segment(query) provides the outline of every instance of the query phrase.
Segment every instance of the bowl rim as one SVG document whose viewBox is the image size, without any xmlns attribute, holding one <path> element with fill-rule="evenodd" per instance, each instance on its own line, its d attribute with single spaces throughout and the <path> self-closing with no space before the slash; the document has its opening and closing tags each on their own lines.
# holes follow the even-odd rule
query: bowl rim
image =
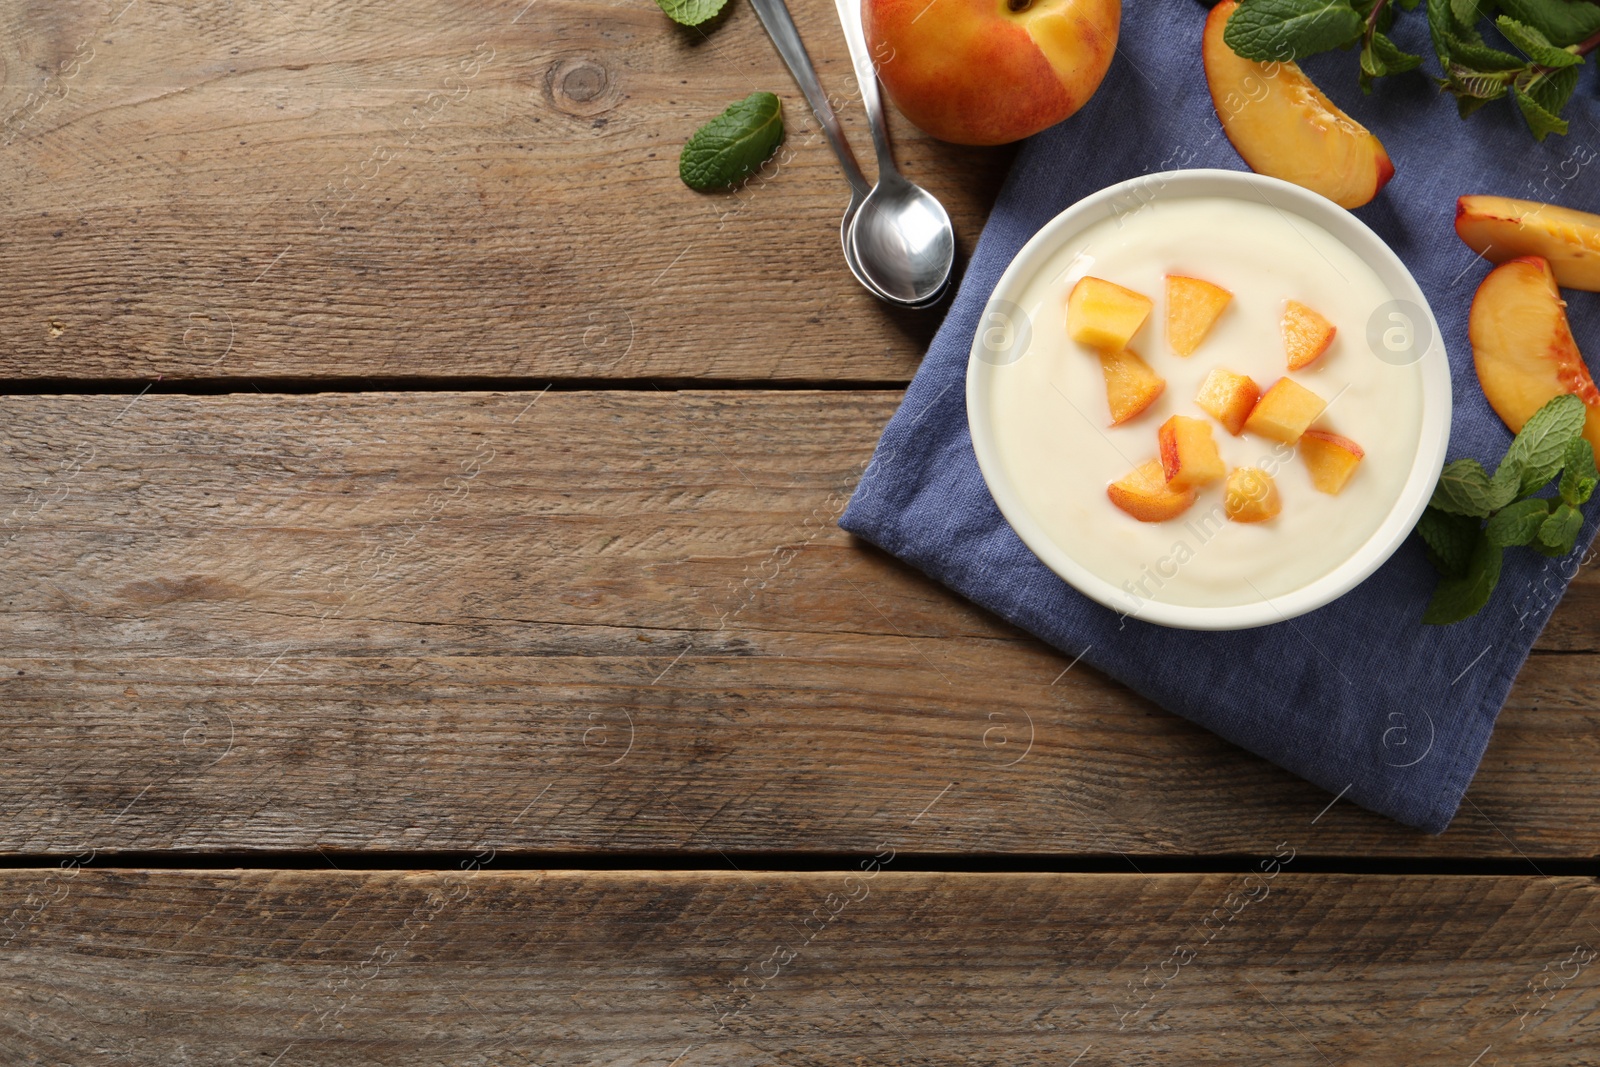
<svg viewBox="0 0 1600 1067">
<path fill-rule="evenodd" d="M 1360 584 L 1392 556 L 1416 524 L 1428 502 L 1444 464 L 1451 426 L 1452 390 L 1449 362 L 1440 328 L 1425 294 L 1399 256 L 1363 221 L 1322 195 L 1282 180 L 1245 171 L 1200 169 L 1157 171 L 1110 185 L 1077 201 L 1042 226 L 1009 263 L 986 302 L 969 354 L 966 382 L 966 403 L 970 434 L 979 469 L 1000 512 L 1024 544 L 1059 577 L 1092 600 L 1129 618 L 1173 628 L 1200 630 L 1238 630 L 1282 622 L 1325 606 Z M 1002 312 L 996 304 L 1012 305 L 1024 287 L 1058 250 L 1082 231 L 1131 203 L 1134 211 L 1156 201 L 1219 195 L 1266 204 L 1321 226 L 1373 269 L 1395 300 L 1411 301 L 1426 315 L 1431 341 L 1417 362 L 1422 381 L 1422 419 L 1412 469 L 1387 517 L 1350 557 L 1310 583 L 1288 593 L 1248 604 L 1217 607 L 1173 604 L 1147 598 L 1131 609 L 1129 595 L 1075 560 L 1037 522 L 1008 478 L 999 457 L 985 396 L 987 383 L 998 366 L 984 359 L 982 323 Z"/>
</svg>

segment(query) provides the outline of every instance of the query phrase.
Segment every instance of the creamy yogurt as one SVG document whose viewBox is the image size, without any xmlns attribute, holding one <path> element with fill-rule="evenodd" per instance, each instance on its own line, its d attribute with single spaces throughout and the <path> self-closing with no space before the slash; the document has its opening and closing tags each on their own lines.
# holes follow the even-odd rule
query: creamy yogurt
<svg viewBox="0 0 1600 1067">
<path fill-rule="evenodd" d="M 1376 532 L 1400 497 L 1418 449 L 1423 413 L 1422 375 L 1416 362 L 1399 365 L 1379 358 L 1367 341 L 1369 322 L 1387 327 L 1383 312 L 1395 297 L 1356 254 L 1314 222 L 1268 205 L 1223 197 L 1163 198 L 1092 225 L 1058 251 L 1024 288 L 1018 306 L 1031 322 L 1031 342 L 1019 360 L 994 368 L 989 396 L 995 451 L 1015 489 L 1047 536 L 1084 567 L 1122 591 L 1130 614 L 1149 601 L 1204 608 L 1255 604 L 1302 588 L 1343 564 Z M 1105 487 L 1157 454 L 1157 429 L 1175 413 L 1207 420 L 1227 467 L 1256 466 L 1274 476 L 1283 508 L 1272 521 L 1243 525 L 1224 518 L 1221 483 L 1203 488 L 1191 509 L 1167 523 L 1141 523 L 1111 504 Z M 1193 402 L 1202 381 L 1217 366 L 1251 376 L 1263 391 L 1287 374 L 1331 403 L 1313 426 L 1351 437 L 1366 455 L 1340 495 L 1320 493 L 1292 447 L 1248 433 L 1234 438 Z M 1113 429 L 1097 355 L 1067 338 L 1064 301 L 1076 280 L 1090 274 L 1143 293 L 1156 303 L 1149 319 L 1130 345 L 1167 383 L 1164 393 L 1144 413 Z M 1233 300 L 1192 357 L 1176 357 L 1165 342 L 1164 275 L 1194 276 L 1231 290 Z M 1328 318 L 1339 331 L 1330 349 L 1304 371 L 1287 372 L 1280 323 L 1287 299 L 1298 299 Z"/>
</svg>

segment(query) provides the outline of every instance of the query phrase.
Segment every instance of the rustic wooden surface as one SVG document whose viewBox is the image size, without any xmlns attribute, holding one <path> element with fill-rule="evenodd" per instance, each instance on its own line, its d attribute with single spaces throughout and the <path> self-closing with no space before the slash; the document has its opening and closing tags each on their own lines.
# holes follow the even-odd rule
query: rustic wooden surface
<svg viewBox="0 0 1600 1067">
<path fill-rule="evenodd" d="M 14 908 L 0 987 L 8 1010 L 0 1035 L 8 1062 L 162 1064 L 668 1065 L 821 1064 L 1230 1064 L 1600 1064 L 1594 1021 L 1600 1007 L 1594 952 L 1573 946 L 1600 922 L 1600 891 L 1586 878 L 1304 876 L 1281 864 L 1273 875 L 968 875 L 895 873 L 892 860 L 878 873 L 449 873 L 7 871 L 0 879 L 0 900 Z"/>
<path fill-rule="evenodd" d="M 7 239 L 0 246 L 0 378 L 546 376 L 877 380 L 910 378 L 938 315 L 886 312 L 844 270 L 838 232 L 849 191 L 809 112 L 749 7 L 738 2 L 710 33 L 673 27 L 648 0 L 600 4 L 554 0 L 348 0 L 339 4 L 239 2 L 223 6 L 169 0 L 34 0 L 4 7 L 6 99 L 0 102 L 0 211 Z M 735 195 L 697 195 L 677 181 L 677 150 L 696 127 L 756 88 L 782 93 L 790 132 L 784 153 Z M 969 251 L 1011 153 L 939 145 L 897 123 L 903 170 L 944 200 Z M 830 95 L 847 104 L 857 95 L 832 3 L 797 3 L 797 17 Z M 864 115 L 848 105 L 843 116 L 865 148 Z"/>
<path fill-rule="evenodd" d="M 856 850 L 951 787 L 926 823 L 934 851 L 1251 854 L 1309 822 L 1329 796 L 1137 698 L 846 535 L 834 524 L 899 396 L 895 392 L 646 392 L 21 398 L 0 401 L 7 460 L 0 515 L 14 515 L 0 565 L 0 598 L 11 624 L 0 668 L 0 713 L 10 774 L 0 777 L 0 848 L 19 853 L 72 853 L 82 849 L 517 849 Z M 1457 825 L 1433 839 L 1341 803 L 1301 846 L 1321 855 L 1594 856 L 1600 815 L 1600 717 L 1594 571 L 1586 572 L 1517 686 Z"/>
<path fill-rule="evenodd" d="M 1581 572 L 1521 674 L 1456 824 L 1434 839 L 1358 810 L 1170 715 L 839 531 L 835 523 L 940 316 L 884 310 L 849 279 L 837 248 L 843 181 L 751 10 L 740 2 L 706 31 L 673 29 L 647 0 L 597 5 L 560 0 L 235 0 L 15 0 L 0 13 L 0 835 L 0 1064 L 863 1064 L 1439 1063 L 1460 1067 L 1596 1063 L 1600 832 L 1600 570 Z M 738 194 L 706 198 L 676 182 L 677 147 L 699 123 L 755 88 L 780 92 L 791 128 L 785 154 Z M 947 203 L 969 254 L 1011 153 L 940 146 L 895 123 L 904 168 Z M 859 147 L 866 144 L 832 3 L 795 0 L 795 17 Z M 940 867 L 1052 870 L 1120 873 L 938 873 Z"/>
</svg>

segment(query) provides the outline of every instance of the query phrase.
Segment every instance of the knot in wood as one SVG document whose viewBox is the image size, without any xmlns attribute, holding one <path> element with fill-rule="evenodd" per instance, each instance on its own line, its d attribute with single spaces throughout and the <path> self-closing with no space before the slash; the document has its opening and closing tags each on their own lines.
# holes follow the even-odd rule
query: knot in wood
<svg viewBox="0 0 1600 1067">
<path fill-rule="evenodd" d="M 610 72 L 597 61 L 584 57 L 568 57 L 557 61 L 549 69 L 546 81 L 546 97 L 551 106 L 561 112 L 577 118 L 592 118 L 615 107 L 620 98 Z"/>
</svg>

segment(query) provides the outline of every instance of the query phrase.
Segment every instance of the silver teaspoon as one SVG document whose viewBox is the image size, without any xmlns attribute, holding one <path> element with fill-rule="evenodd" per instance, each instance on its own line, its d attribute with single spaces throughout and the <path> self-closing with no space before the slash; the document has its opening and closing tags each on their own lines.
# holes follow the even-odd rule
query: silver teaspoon
<svg viewBox="0 0 1600 1067">
<path fill-rule="evenodd" d="M 861 0 L 835 0 L 868 117 L 877 157 L 879 178 L 850 227 L 849 239 L 861 268 L 889 301 L 916 308 L 938 301 L 948 284 L 953 270 L 955 246 L 953 224 L 941 203 L 923 188 L 903 177 L 894 162 L 875 66 L 866 41 L 863 26 Z"/>
<path fill-rule="evenodd" d="M 853 221 L 872 190 L 844 136 L 837 117 L 822 87 L 790 14 L 783 0 L 750 0 L 760 20 L 802 91 L 840 165 L 852 191 L 851 200 L 841 221 L 841 242 L 848 267 L 859 282 L 880 299 L 897 302 L 875 283 L 859 262 L 851 236 Z"/>
</svg>

